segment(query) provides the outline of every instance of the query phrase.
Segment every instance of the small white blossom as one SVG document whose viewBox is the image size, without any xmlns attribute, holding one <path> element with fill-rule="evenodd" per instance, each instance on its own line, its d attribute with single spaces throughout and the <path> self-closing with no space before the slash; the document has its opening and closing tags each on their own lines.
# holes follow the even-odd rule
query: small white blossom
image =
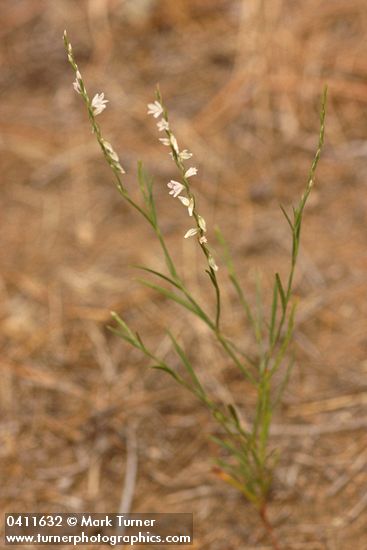
<svg viewBox="0 0 367 550">
<path fill-rule="evenodd" d="M 73 62 L 73 60 L 72 47 L 70 43 L 68 43 L 67 48 L 67 53 L 69 62 Z M 64 34 L 64 38 L 66 38 L 67 40 L 66 32 L 65 30 Z"/>
<path fill-rule="evenodd" d="M 105 149 L 107 153 L 108 158 L 111 162 L 111 166 L 115 169 L 122 174 L 126 173 L 124 169 L 122 167 L 119 161 L 119 158 L 117 154 L 110 143 L 102 138 L 102 142 Z"/>
<path fill-rule="evenodd" d="M 205 219 L 201 216 L 199 214 L 198 218 L 198 222 L 199 226 L 200 227 L 202 231 L 206 232 L 207 228 L 206 229 L 206 224 Z"/>
<path fill-rule="evenodd" d="M 170 146 L 170 140 L 167 138 L 159 138 L 159 141 L 165 146 Z"/>
<path fill-rule="evenodd" d="M 179 150 L 177 141 L 174 135 L 172 133 L 170 136 L 170 143 L 172 147 L 176 153 L 178 156 L 179 154 Z"/>
<path fill-rule="evenodd" d="M 192 197 L 189 199 L 185 197 L 179 196 L 179 200 L 188 208 L 189 217 L 193 215 L 194 204 L 194 200 Z"/>
<path fill-rule="evenodd" d="M 207 239 L 205 235 L 204 234 L 201 238 L 200 236 L 199 242 L 200 244 L 204 244 L 207 243 Z"/>
<path fill-rule="evenodd" d="M 120 161 L 119 160 L 119 158 L 115 151 L 113 149 L 111 144 L 105 140 L 103 138 L 103 144 L 108 153 L 108 156 L 113 160 L 116 162 Z"/>
<path fill-rule="evenodd" d="M 168 131 L 169 129 L 169 123 L 165 119 L 161 119 L 157 124 L 158 129 L 160 132 L 165 130 Z"/>
<path fill-rule="evenodd" d="M 198 171 L 197 168 L 193 167 L 190 167 L 185 173 L 185 177 L 188 178 L 189 178 L 197 174 Z"/>
<path fill-rule="evenodd" d="M 148 106 L 148 110 L 147 114 L 149 114 L 153 115 L 154 118 L 158 118 L 163 112 L 163 108 L 161 104 L 157 101 L 154 101 L 154 103 L 149 103 Z"/>
<path fill-rule="evenodd" d="M 189 216 L 192 216 L 193 215 L 194 205 L 194 201 L 193 197 L 191 197 L 189 202 L 188 209 Z"/>
<path fill-rule="evenodd" d="M 98 93 L 93 97 L 91 105 L 93 110 L 93 113 L 95 116 L 101 113 L 106 107 L 105 103 L 106 104 L 109 100 L 104 99 L 104 93 L 98 94 Z"/>
<path fill-rule="evenodd" d="M 74 82 L 73 83 L 73 87 L 75 91 L 79 94 L 83 93 L 82 92 L 81 85 L 82 76 L 81 78 L 81 74 L 78 69 L 76 72 L 76 78 Z"/>
<path fill-rule="evenodd" d="M 190 203 L 189 199 L 185 197 L 181 196 L 178 196 L 178 198 L 182 203 L 184 206 L 188 207 Z"/>
<path fill-rule="evenodd" d="M 170 190 L 169 194 L 176 198 L 183 190 L 185 188 L 183 184 L 174 180 L 171 180 L 167 185 Z"/>
<path fill-rule="evenodd" d="M 178 197 L 182 204 L 188 208 L 189 215 L 191 216 L 193 215 L 194 203 L 194 199 L 192 198 L 189 199 L 185 197 L 181 196 Z"/>
<path fill-rule="evenodd" d="M 197 228 L 192 228 L 188 230 L 184 236 L 185 240 L 186 239 L 190 237 L 194 236 L 198 233 L 199 229 Z"/>
<path fill-rule="evenodd" d="M 185 149 L 179 153 L 180 160 L 186 160 L 190 159 L 193 155 L 186 149 Z"/>
<path fill-rule="evenodd" d="M 218 271 L 218 266 L 216 264 L 214 259 L 212 255 L 209 255 L 208 259 L 208 263 L 211 268 L 215 271 Z"/>
<path fill-rule="evenodd" d="M 126 173 L 125 170 L 124 170 L 119 162 L 115 162 L 114 165 L 114 166 L 120 173 L 124 174 Z"/>
</svg>

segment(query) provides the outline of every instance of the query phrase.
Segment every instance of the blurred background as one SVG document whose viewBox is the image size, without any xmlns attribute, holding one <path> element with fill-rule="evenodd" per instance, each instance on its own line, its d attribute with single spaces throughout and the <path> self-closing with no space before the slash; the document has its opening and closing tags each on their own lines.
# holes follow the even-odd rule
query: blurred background
<svg viewBox="0 0 367 550">
<path fill-rule="evenodd" d="M 145 113 L 159 82 L 179 144 L 191 150 L 200 175 L 192 180 L 214 244 L 213 227 L 218 224 L 231 244 L 240 277 L 253 303 L 255 272 L 260 270 L 265 291 L 269 290 L 274 272 L 286 273 L 290 242 L 288 229 L 278 203 L 289 209 L 302 193 L 317 142 L 320 99 L 325 82 L 329 87 L 326 145 L 306 215 L 296 284 L 299 306 L 295 337 L 296 368 L 274 422 L 273 445 L 282 450 L 269 514 L 285 549 L 366 549 L 367 367 L 366 237 L 367 117 L 367 14 L 365 0 L 346 0 L 294 2 L 290 0 L 1 0 L 0 50 L 1 274 L 0 284 L 1 364 L 0 404 L 1 511 L 116 512 L 121 503 L 135 512 L 194 512 L 196 549 L 269 548 L 269 543 L 251 507 L 213 474 L 211 456 L 217 452 L 207 436 L 216 429 L 206 411 L 165 374 L 149 370 L 147 361 L 108 331 L 111 309 L 120 313 L 159 354 L 176 364 L 164 329 L 168 324 L 195 360 L 200 375 L 211 392 L 226 403 L 234 401 L 246 417 L 256 397 L 230 368 L 203 326 L 137 282 L 133 263 L 164 270 L 164 263 L 149 227 L 122 202 L 94 139 L 82 103 L 72 88 L 73 74 L 64 54 L 62 32 L 67 31 L 90 95 L 103 91 L 110 103 L 99 119 L 105 136 L 118 152 L 130 192 L 137 197 L 136 164 L 140 158 L 154 178 L 162 228 L 185 278 L 196 296 L 211 308 L 212 296 L 195 243 L 182 240 L 188 221 L 180 208 L 175 211 L 165 183 L 178 175 L 158 137 L 154 120 Z M 225 329 L 251 352 L 253 344 L 216 249 L 225 303 Z"/>
</svg>

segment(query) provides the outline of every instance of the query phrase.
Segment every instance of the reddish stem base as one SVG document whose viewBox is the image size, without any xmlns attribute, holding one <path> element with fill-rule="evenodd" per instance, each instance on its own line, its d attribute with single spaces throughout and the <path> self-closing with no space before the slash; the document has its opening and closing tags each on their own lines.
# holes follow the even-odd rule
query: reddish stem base
<svg viewBox="0 0 367 550">
<path fill-rule="evenodd" d="M 265 503 L 259 510 L 259 514 L 274 550 L 281 550 L 279 543 L 275 535 L 273 527 L 268 519 L 266 505 Z"/>
</svg>

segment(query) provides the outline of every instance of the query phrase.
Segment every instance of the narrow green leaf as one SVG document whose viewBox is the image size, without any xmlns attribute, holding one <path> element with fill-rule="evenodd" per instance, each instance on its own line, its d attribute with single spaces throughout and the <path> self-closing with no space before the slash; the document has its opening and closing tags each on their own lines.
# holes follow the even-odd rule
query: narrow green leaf
<svg viewBox="0 0 367 550">
<path fill-rule="evenodd" d="M 285 373 L 274 398 L 272 406 L 274 410 L 278 405 L 288 384 L 288 382 L 290 378 L 290 376 L 295 364 L 295 360 L 293 356 L 287 366 L 286 372 Z"/>
<path fill-rule="evenodd" d="M 123 333 L 127 335 L 130 339 L 134 340 L 136 339 L 134 334 L 128 326 L 119 315 L 115 312 L 111 312 L 111 317 L 116 321 L 123 331 Z"/>
<path fill-rule="evenodd" d="M 210 438 L 212 441 L 225 450 L 232 456 L 236 457 L 239 462 L 249 471 L 250 464 L 247 457 L 245 453 L 244 453 L 229 441 L 221 439 L 215 436 L 211 435 Z"/>
<path fill-rule="evenodd" d="M 132 339 L 125 334 L 119 330 L 111 326 L 107 326 L 108 330 L 115 335 L 131 344 L 132 346 L 137 348 L 140 349 L 140 346 L 138 346 L 136 340 L 134 339 Z"/>
<path fill-rule="evenodd" d="M 233 342 L 227 338 L 226 341 L 227 343 L 233 350 L 246 359 L 246 360 L 251 366 L 256 367 L 257 363 L 254 358 L 253 358 L 246 353 L 242 350 Z"/>
<path fill-rule="evenodd" d="M 292 222 L 287 213 L 284 207 L 280 204 L 280 207 L 289 225 L 291 229 L 292 230 L 293 230 L 293 226 Z"/>
<path fill-rule="evenodd" d="M 257 342 L 262 350 L 263 344 L 263 303 L 262 288 L 260 275 L 258 271 L 256 273 L 256 309 L 257 313 L 256 318 L 256 336 Z"/>
<path fill-rule="evenodd" d="M 244 293 L 238 280 L 231 254 L 229 250 L 228 244 L 223 235 L 219 227 L 216 227 L 215 230 L 216 237 L 218 241 L 221 245 L 223 249 L 224 253 L 224 259 L 228 272 L 230 280 L 236 291 L 247 318 L 254 331 L 256 331 L 256 324 L 249 305 L 245 297 Z"/>
<path fill-rule="evenodd" d="M 275 326 L 277 314 L 278 302 L 278 292 L 279 294 L 278 283 L 277 278 L 275 277 L 273 293 L 273 297 L 271 313 L 271 319 L 269 331 L 269 341 L 271 346 L 273 346 L 275 339 Z"/>
<path fill-rule="evenodd" d="M 179 383 L 183 385 L 186 385 L 182 383 L 184 382 L 182 378 L 170 368 L 168 366 L 164 365 L 154 365 L 149 368 L 151 368 L 161 370 L 169 374 Z"/>
<path fill-rule="evenodd" d="M 216 328 L 213 323 L 206 314 L 192 297 L 180 286 L 174 285 L 178 288 L 187 296 L 187 300 L 186 300 L 170 290 L 150 282 L 142 279 L 138 279 L 139 282 L 144 285 L 155 290 L 173 301 L 174 301 L 181 305 L 193 313 L 202 320 L 212 329 Z"/>
<path fill-rule="evenodd" d="M 256 332 L 256 322 L 253 315 L 250 307 L 245 297 L 242 289 L 235 274 L 231 274 L 229 277 L 237 293 L 240 300 L 240 302 L 245 312 L 247 318 L 254 331 Z"/>
<path fill-rule="evenodd" d="M 280 277 L 278 273 L 276 273 L 275 276 L 275 280 L 276 286 L 278 290 L 281 300 L 283 312 L 285 312 L 287 305 L 287 301 L 286 297 L 281 281 Z"/>
<path fill-rule="evenodd" d="M 298 304 L 294 303 L 291 310 L 289 317 L 288 323 L 287 330 L 282 343 L 280 347 L 279 351 L 275 359 L 274 364 L 270 371 L 271 376 L 277 371 L 286 352 L 292 337 L 294 326 L 294 322 L 296 307 Z"/>
<path fill-rule="evenodd" d="M 201 317 L 201 316 L 194 306 L 187 301 L 182 298 L 175 293 L 165 288 L 150 282 L 142 279 L 138 279 L 139 282 L 145 286 L 154 290 L 155 290 L 169 299 L 183 306 L 183 307 Z"/>
<path fill-rule="evenodd" d="M 236 468 L 231 465 L 220 459 L 217 459 L 216 462 L 227 474 L 226 478 L 222 479 L 234 487 L 241 492 L 242 492 L 245 497 L 256 506 L 258 505 L 258 501 L 259 499 L 256 493 L 252 489 L 253 482 L 257 480 L 249 478 L 245 482 L 238 479 L 241 475 Z"/>
<path fill-rule="evenodd" d="M 230 413 L 235 423 L 238 428 L 241 428 L 241 424 L 237 412 L 235 408 L 232 404 L 228 404 L 227 406 Z"/>
<path fill-rule="evenodd" d="M 137 169 L 138 181 L 139 185 L 144 201 L 147 205 L 147 197 L 146 188 L 145 175 L 143 169 L 143 165 L 142 161 L 138 161 L 138 171 Z"/>
<path fill-rule="evenodd" d="M 167 331 L 170 338 L 172 342 L 176 352 L 180 358 L 185 368 L 198 390 L 201 395 L 205 396 L 205 391 L 202 386 L 196 374 L 194 369 L 184 351 L 173 336 L 170 331 Z"/>
<path fill-rule="evenodd" d="M 177 289 L 182 290 L 181 286 L 178 282 L 162 273 L 153 269 L 144 266 L 138 265 L 132 265 L 137 269 L 142 270 L 149 273 L 153 274 L 162 279 L 168 282 L 177 288 Z"/>
</svg>

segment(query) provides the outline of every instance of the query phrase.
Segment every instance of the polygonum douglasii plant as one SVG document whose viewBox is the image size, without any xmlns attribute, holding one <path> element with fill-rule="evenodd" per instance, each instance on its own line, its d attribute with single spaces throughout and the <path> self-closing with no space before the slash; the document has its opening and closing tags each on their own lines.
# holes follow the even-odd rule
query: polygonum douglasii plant
<svg viewBox="0 0 367 550">
<path fill-rule="evenodd" d="M 160 142 L 169 149 L 169 153 L 178 170 L 178 176 L 167 183 L 169 195 L 181 203 L 185 209 L 190 225 L 183 237 L 196 239 L 204 257 L 205 270 L 214 291 L 215 313 L 212 317 L 204 304 L 200 304 L 186 286 L 170 253 L 160 227 L 153 192 L 153 183 L 143 168 L 142 163 L 138 164 L 137 176 L 142 200 L 138 203 L 132 198 L 123 181 L 124 172 L 118 156 L 109 142 L 104 139 L 96 117 L 103 112 L 108 101 L 104 97 L 104 93 L 96 94 L 91 100 L 74 57 L 72 48 L 65 31 L 64 42 L 68 59 L 75 73 L 74 89 L 84 101 L 93 131 L 107 162 L 113 171 L 118 192 L 148 223 L 159 241 L 168 271 L 164 273 L 145 267 L 139 268 L 157 277 L 160 283 L 143 280 L 143 284 L 175 302 L 205 323 L 232 364 L 254 388 L 257 397 L 250 426 L 245 426 L 233 404 L 218 404 L 218 399 L 211 396 L 198 377 L 197 370 L 185 351 L 171 332 L 167 331 L 183 370 L 181 374 L 146 346 L 140 335 L 129 327 L 117 313 L 111 313 L 116 324 L 112 330 L 125 341 L 142 352 L 153 363 L 152 368 L 164 370 L 189 391 L 206 407 L 220 427 L 220 436 L 211 438 L 223 450 L 225 457 L 216 460 L 220 477 L 241 492 L 257 509 L 275 549 L 279 547 L 267 516 L 267 506 L 276 458 L 269 446 L 270 426 L 274 409 L 280 400 L 289 378 L 293 361 L 285 362 L 286 353 L 292 338 L 296 305 L 292 299 L 293 281 L 299 250 L 302 221 L 305 207 L 315 181 L 315 174 L 323 145 L 327 89 L 323 94 L 320 118 L 320 131 L 317 151 L 313 160 L 303 195 L 290 216 L 282 206 L 282 210 L 290 229 L 292 243 L 288 276 L 282 281 L 278 273 L 275 274 L 271 306 L 268 314 L 251 308 L 240 285 L 227 245 L 221 233 L 217 230 L 218 241 L 223 246 L 226 269 L 246 318 L 252 330 L 257 350 L 256 360 L 246 354 L 221 329 L 221 294 L 217 277 L 218 267 L 208 242 L 206 221 L 199 212 L 192 181 L 198 169 L 188 163 L 193 155 L 186 149 L 181 149 L 173 132 L 161 94 L 157 88 L 155 101 L 148 105 L 148 113 L 156 119 Z"/>
</svg>

